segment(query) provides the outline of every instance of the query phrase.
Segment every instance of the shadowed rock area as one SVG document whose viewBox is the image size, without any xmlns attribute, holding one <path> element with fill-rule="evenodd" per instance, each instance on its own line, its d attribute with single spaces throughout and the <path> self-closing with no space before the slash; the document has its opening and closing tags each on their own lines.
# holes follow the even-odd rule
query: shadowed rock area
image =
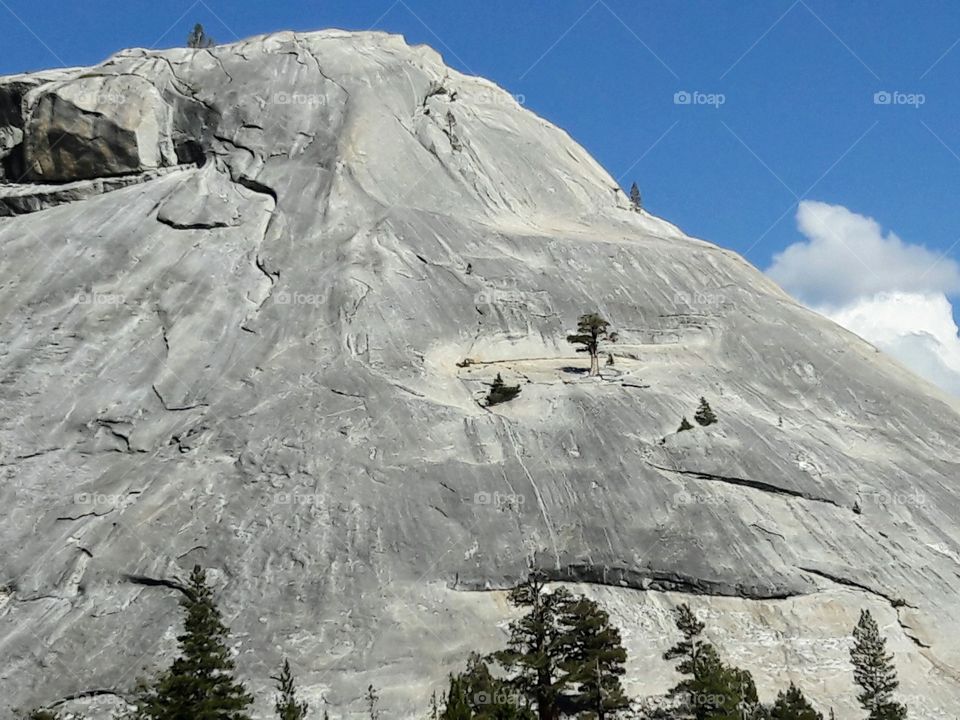
<svg viewBox="0 0 960 720">
<path fill-rule="evenodd" d="M 721 650 L 755 675 L 764 698 L 794 678 L 816 702 L 846 717 L 855 703 L 845 640 L 861 607 L 873 608 L 891 642 L 913 718 L 947 718 L 960 703 L 960 611 L 955 592 L 960 576 L 957 404 L 855 336 L 797 304 L 744 260 L 632 207 L 613 179 L 563 132 L 521 107 L 501 88 L 447 68 L 437 53 L 383 33 L 279 33 L 206 50 L 124 51 L 95 67 L 0 78 L 0 608 L 0 694 L 9 705 L 31 706 L 94 691 L 92 717 L 107 717 L 117 697 L 170 660 L 179 626 L 176 587 L 196 562 L 209 568 L 234 639 L 239 671 L 268 715 L 270 675 L 287 654 L 313 707 L 325 697 L 334 716 L 360 711 L 367 684 L 379 687 L 389 717 L 423 716 L 429 695 L 470 652 L 498 648 L 511 613 L 502 593 L 536 564 L 556 582 L 581 583 L 610 607 L 632 654 L 626 686 L 634 694 L 663 693 L 674 678 L 658 656 L 672 640 L 669 608 L 685 599 L 713 614 Z M 565 340 L 582 312 L 601 313 L 619 333 L 614 362 L 598 380 L 577 371 L 588 364 Z M 497 373 L 523 391 L 512 401 L 488 409 L 479 404 Z M 692 417 L 701 395 L 708 398 L 720 422 L 677 434 L 681 416 Z"/>
</svg>

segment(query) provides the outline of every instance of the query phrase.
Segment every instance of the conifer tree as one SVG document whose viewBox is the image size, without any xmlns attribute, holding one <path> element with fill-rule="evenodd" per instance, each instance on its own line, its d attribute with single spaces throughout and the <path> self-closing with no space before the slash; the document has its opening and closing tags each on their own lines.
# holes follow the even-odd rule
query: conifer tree
<svg viewBox="0 0 960 720">
<path fill-rule="evenodd" d="M 904 720 L 907 716 L 907 707 L 893 700 L 893 695 L 899 685 L 893 661 L 893 655 L 886 652 L 886 639 L 881 636 L 876 622 L 868 610 L 862 610 L 858 623 L 853 632 L 854 644 L 850 651 L 854 672 L 854 678 L 861 691 L 858 695 L 858 700 L 861 706 L 868 714 L 868 720 Z"/>
<path fill-rule="evenodd" d="M 487 406 L 490 406 L 510 401 L 516 397 L 520 392 L 520 386 L 509 386 L 505 384 L 500 373 L 498 373 L 492 384 L 486 399 Z"/>
<path fill-rule="evenodd" d="M 183 633 L 177 637 L 180 654 L 152 688 L 146 688 L 138 701 L 138 716 L 144 720 L 250 720 L 245 710 L 254 701 L 242 684 L 233 679 L 234 664 L 226 644 L 228 631 L 214 602 L 212 590 L 206 583 L 204 572 L 198 564 L 192 572 L 180 603 L 185 615 Z"/>
<path fill-rule="evenodd" d="M 609 331 L 609 322 L 596 313 L 589 313 L 581 316 L 578 321 L 577 333 L 568 335 L 566 339 L 569 343 L 582 346 L 576 351 L 589 353 L 591 363 L 589 376 L 600 376 L 599 357 L 601 342 L 616 342 L 617 334 Z"/>
<path fill-rule="evenodd" d="M 715 414 L 707 401 L 704 397 L 701 396 L 699 406 L 694 416 L 696 422 L 702 426 L 707 426 L 717 422 L 717 418 Z"/>
<path fill-rule="evenodd" d="M 278 695 L 275 701 L 275 711 L 279 720 L 306 720 L 309 707 L 307 703 L 298 701 L 293 677 L 288 660 L 285 659 L 280 674 L 271 678 L 275 681 Z"/>
<path fill-rule="evenodd" d="M 586 597 L 581 597 L 566 604 L 562 609 L 558 619 L 561 628 L 560 651 L 562 658 L 559 664 L 562 683 L 570 689 L 561 696 L 561 709 L 568 715 L 588 714 L 601 720 L 628 708 L 630 704 L 623 691 L 620 678 L 625 672 L 626 651 L 623 647 L 619 630 L 610 623 L 609 615 L 594 602 Z"/>
<path fill-rule="evenodd" d="M 564 689 L 564 682 L 559 676 L 558 666 L 562 660 L 563 645 L 558 622 L 560 614 L 572 599 L 569 593 L 562 587 L 549 594 L 545 590 L 545 579 L 538 573 L 533 573 L 528 580 L 510 591 L 508 599 L 514 606 L 527 609 L 527 614 L 509 624 L 510 635 L 506 649 L 494 654 L 495 659 L 511 673 L 510 686 L 535 707 L 539 720 L 555 720 L 559 716 L 561 695 Z"/>
<path fill-rule="evenodd" d="M 191 32 L 188 36 L 187 47 L 193 49 L 207 49 L 212 47 L 216 44 L 211 37 L 207 35 L 202 24 L 197 23 Z"/>
<path fill-rule="evenodd" d="M 727 666 L 721 661 L 715 647 L 701 637 L 705 626 L 696 617 L 686 603 L 676 609 L 675 616 L 676 625 L 681 634 L 681 639 L 663 655 L 665 660 L 678 660 L 676 671 L 685 677 L 667 694 L 678 710 L 674 717 L 693 720 L 736 720 L 761 718 L 761 709 L 754 682 L 749 672 Z"/>
<path fill-rule="evenodd" d="M 685 416 L 683 416 L 680 425 L 677 432 L 681 432 L 693 429 L 693 425 L 691 425 Z"/>
<path fill-rule="evenodd" d="M 640 212 L 642 208 L 642 200 L 640 191 L 636 182 L 635 181 L 632 185 L 629 196 L 630 198 L 631 205 L 634 211 Z"/>
<path fill-rule="evenodd" d="M 786 691 L 780 691 L 776 700 L 769 713 L 769 720 L 823 720 L 822 714 L 815 710 L 812 705 L 808 702 L 802 692 L 792 682 Z"/>
<path fill-rule="evenodd" d="M 469 658 L 466 671 L 458 675 L 451 675 L 449 688 L 440 720 L 534 720 L 536 716 L 529 708 L 518 693 L 512 689 L 507 681 L 493 676 L 486 661 L 478 655 L 474 654 Z"/>
</svg>

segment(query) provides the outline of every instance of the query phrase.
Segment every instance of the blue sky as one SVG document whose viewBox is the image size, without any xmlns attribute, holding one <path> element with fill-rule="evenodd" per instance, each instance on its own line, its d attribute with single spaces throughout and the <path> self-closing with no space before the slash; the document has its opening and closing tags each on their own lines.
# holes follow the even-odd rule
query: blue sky
<svg viewBox="0 0 960 720">
<path fill-rule="evenodd" d="M 99 0 L 95 3 L 40 0 L 0 0 L 0 74 L 67 64 L 93 64 L 125 46 L 165 47 L 182 43 L 193 22 L 201 22 L 219 42 L 280 29 L 371 28 L 401 33 L 411 42 L 432 44 L 457 70 L 486 76 L 524 99 L 526 106 L 566 129 L 627 187 L 636 179 L 649 210 L 680 225 L 686 232 L 734 249 L 765 270 L 787 246 L 812 239 L 798 230 L 798 204 L 803 198 L 838 206 L 875 220 L 906 243 L 926 246 L 931 262 L 952 264 L 960 249 L 960 3 L 943 0 L 655 0 L 565 0 L 522 2 L 515 0 L 337 0 Z M 881 258 L 835 258 L 844 273 L 868 273 Z M 825 300 L 801 282 L 789 289 L 815 306 Z M 931 290 L 954 299 L 959 288 L 949 282 Z M 677 104 L 675 94 L 684 92 L 702 102 Z M 877 104 L 875 95 L 886 92 L 893 102 Z"/>
</svg>

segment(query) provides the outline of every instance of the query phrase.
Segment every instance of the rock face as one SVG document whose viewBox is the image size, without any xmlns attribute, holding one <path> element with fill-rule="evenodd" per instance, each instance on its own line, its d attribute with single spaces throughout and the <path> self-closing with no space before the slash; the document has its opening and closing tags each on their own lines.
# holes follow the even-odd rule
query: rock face
<svg viewBox="0 0 960 720">
<path fill-rule="evenodd" d="M 28 107 L 25 134 L 25 167 L 28 179 L 39 181 L 71 181 L 143 171 L 177 163 L 171 136 L 172 112 L 153 83 L 136 76 L 105 74 L 72 78 L 61 83 L 40 86 L 27 95 L 24 101 Z"/>
<path fill-rule="evenodd" d="M 311 702 L 330 701 L 333 716 L 360 711 L 366 685 L 376 684 L 391 717 L 423 715 L 427 697 L 470 651 L 497 648 L 510 615 L 502 593 L 535 563 L 559 582 L 580 583 L 612 608 L 633 654 L 628 687 L 637 694 L 662 693 L 673 679 L 658 655 L 671 641 L 669 607 L 686 599 L 708 615 L 721 651 L 754 673 L 766 698 L 791 678 L 844 718 L 855 705 L 845 640 L 861 607 L 873 607 L 891 641 L 914 718 L 953 718 L 960 703 L 960 609 L 954 592 L 960 575 L 957 405 L 861 340 L 798 305 L 740 258 L 632 209 L 612 178 L 563 132 L 527 111 L 496 86 L 449 70 L 434 51 L 384 34 L 329 31 L 303 35 L 282 33 L 209 50 L 126 51 L 93 68 L 0 80 L 5 153 L 24 160 L 29 180 L 75 182 L 68 193 L 29 183 L 0 185 L 0 274 L 0 586 L 0 694 L 11 705 L 29 706 L 94 691 L 97 718 L 136 680 L 169 662 L 178 626 L 175 593 L 157 582 L 183 577 L 196 562 L 209 568 L 236 643 L 237 664 L 268 715 L 270 675 L 288 655 Z M 564 338 L 587 311 L 599 311 L 619 332 L 615 363 L 593 380 Z M 478 403 L 495 374 L 523 388 L 517 400 L 487 410 Z M 720 423 L 677 434 L 681 416 L 691 417 L 702 394 L 710 400 Z M 131 105 L 105 106 L 102 92 L 127 92 Z"/>
</svg>

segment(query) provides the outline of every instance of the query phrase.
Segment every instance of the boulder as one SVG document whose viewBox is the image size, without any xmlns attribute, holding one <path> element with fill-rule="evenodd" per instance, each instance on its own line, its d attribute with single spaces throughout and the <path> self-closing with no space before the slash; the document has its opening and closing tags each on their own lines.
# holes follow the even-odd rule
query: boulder
<svg viewBox="0 0 960 720">
<path fill-rule="evenodd" d="M 155 86 L 145 79 L 129 75 L 91 75 L 40 87 L 30 92 L 25 99 L 30 112 L 25 123 L 25 161 L 26 178 L 31 181 L 64 182 L 144 171 L 177 164 L 172 138 L 172 111 Z"/>
</svg>

